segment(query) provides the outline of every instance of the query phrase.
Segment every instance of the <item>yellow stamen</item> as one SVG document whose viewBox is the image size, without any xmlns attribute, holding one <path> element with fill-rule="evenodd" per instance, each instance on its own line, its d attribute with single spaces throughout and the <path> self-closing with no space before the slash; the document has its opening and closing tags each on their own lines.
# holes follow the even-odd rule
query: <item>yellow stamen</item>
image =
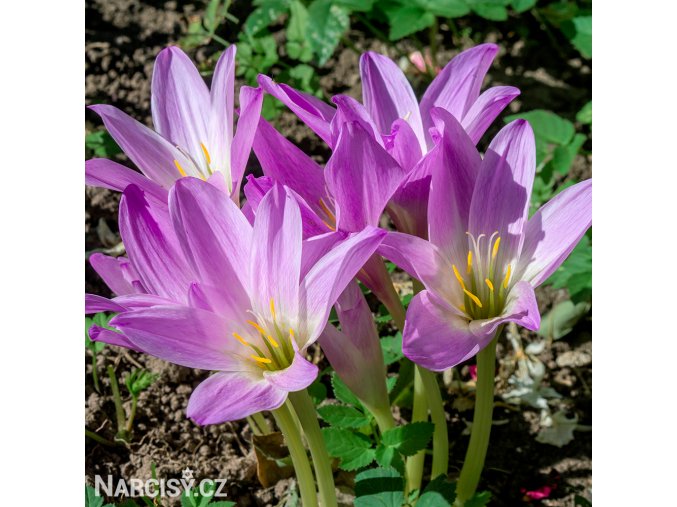
<svg viewBox="0 0 677 507">
<path fill-rule="evenodd" d="M 511 265 L 509 264 L 507 268 L 507 270 L 506 275 L 504 279 L 503 284 L 504 289 L 507 289 L 510 278 L 511 272 Z"/>
<path fill-rule="evenodd" d="M 205 145 L 201 142 L 200 145 L 204 153 L 207 163 L 208 164 L 212 163 L 211 162 L 210 154 L 209 153 Z"/>
<path fill-rule="evenodd" d="M 291 328 L 289 328 L 289 334 L 291 338 L 294 338 L 294 330 Z"/>
<path fill-rule="evenodd" d="M 268 364 L 272 363 L 272 360 L 267 358 L 254 355 L 249 356 L 255 361 L 259 363 Z"/>
<path fill-rule="evenodd" d="M 499 236 L 494 244 L 492 254 L 492 260 L 496 258 L 499 248 L 500 243 L 501 241 L 501 237 Z"/>
<path fill-rule="evenodd" d="M 234 332 L 231 334 L 241 343 L 246 346 L 249 346 L 249 343 L 241 337 L 238 333 Z"/>
<path fill-rule="evenodd" d="M 463 279 L 460 274 L 458 270 L 455 265 L 452 264 L 452 268 L 455 276 L 460 284 L 463 290 L 465 290 L 465 285 Z"/>
<path fill-rule="evenodd" d="M 267 334 L 265 330 L 257 323 L 253 321 L 249 320 L 247 320 L 247 323 L 251 325 L 253 327 L 263 335 L 265 336 Z"/>
<path fill-rule="evenodd" d="M 272 297 L 270 300 L 270 309 L 274 322 L 276 319 L 276 315 L 274 301 Z"/>
<path fill-rule="evenodd" d="M 187 175 L 187 174 L 179 163 L 178 160 L 174 160 L 174 163 L 176 167 L 181 175 L 181 176 L 186 177 Z"/>
<path fill-rule="evenodd" d="M 472 260 L 473 256 L 472 255 L 472 251 L 469 250 L 467 258 L 467 272 L 468 274 L 471 273 L 472 269 Z"/>
<path fill-rule="evenodd" d="M 267 338 L 269 342 L 274 346 L 272 347 L 278 348 L 279 346 L 278 342 L 270 335 L 267 335 Z"/>
<path fill-rule="evenodd" d="M 461 305 L 460 308 L 461 311 L 465 313 L 466 311 L 465 306 L 463 305 Z"/>
<path fill-rule="evenodd" d="M 489 288 L 492 292 L 494 291 L 494 287 L 492 282 L 487 278 L 486 277 L 485 282 Z"/>
<path fill-rule="evenodd" d="M 463 289 L 465 294 L 480 308 L 482 308 L 482 304 L 479 298 L 472 293 L 465 289 Z"/>
</svg>

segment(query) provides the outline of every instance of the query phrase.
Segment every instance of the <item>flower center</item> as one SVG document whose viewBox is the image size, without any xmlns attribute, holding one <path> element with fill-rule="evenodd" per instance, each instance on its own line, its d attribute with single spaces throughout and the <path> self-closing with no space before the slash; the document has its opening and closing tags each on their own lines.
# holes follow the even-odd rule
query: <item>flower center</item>
<svg viewBox="0 0 677 507">
<path fill-rule="evenodd" d="M 274 371 L 285 369 L 292 363 L 294 355 L 294 349 L 291 342 L 295 339 L 295 331 L 290 327 L 287 333 L 283 333 L 276 316 L 274 301 L 271 297 L 270 304 L 270 314 L 272 318 L 272 332 L 265 328 L 266 320 L 258 316 L 253 317 L 257 320 L 247 320 L 246 323 L 253 329 L 248 341 L 238 333 L 233 331 L 232 336 L 243 345 L 251 349 L 248 353 L 248 359 L 252 361 L 263 370 Z"/>
<path fill-rule="evenodd" d="M 468 232 L 470 247 L 467 257 L 467 265 L 464 273 L 460 272 L 456 265 L 452 265 L 454 275 L 463 293 L 464 304 L 458 308 L 473 320 L 491 318 L 499 315 L 504 308 L 505 300 L 511 277 L 511 264 L 504 268 L 497 260 L 500 248 L 501 239 L 497 230 L 487 239 L 485 234 L 481 234 L 476 238 Z M 486 242 L 483 248 L 483 238 Z"/>
<path fill-rule="evenodd" d="M 204 181 L 214 173 L 211 167 L 211 156 L 204 143 L 200 142 L 200 146 L 202 150 L 204 158 L 206 173 L 201 169 L 201 165 L 184 150 L 177 146 L 176 147 L 192 164 L 195 169 L 195 175 Z M 189 175 L 181 165 L 175 158 L 174 163 L 178 171 L 183 178 Z"/>
</svg>

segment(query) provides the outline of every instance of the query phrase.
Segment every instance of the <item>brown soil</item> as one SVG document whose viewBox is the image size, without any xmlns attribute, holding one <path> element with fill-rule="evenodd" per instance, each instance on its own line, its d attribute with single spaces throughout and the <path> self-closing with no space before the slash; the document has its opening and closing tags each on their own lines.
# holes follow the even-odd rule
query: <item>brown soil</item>
<svg viewBox="0 0 677 507">
<path fill-rule="evenodd" d="M 190 467 L 197 478 L 226 478 L 229 498 L 241 506 L 271 506 L 279 504 L 294 479 L 281 480 L 275 487 L 265 489 L 258 483 L 251 431 L 245 421 L 201 428 L 185 417 L 185 408 L 192 390 L 208 373 L 174 366 L 157 359 L 109 346 L 99 355 L 97 368 L 101 377 L 103 395 L 96 394 L 91 379 L 91 354 L 86 352 L 86 427 L 109 439 L 113 438 L 115 414 L 105 367 L 114 364 L 119 379 L 133 368 L 143 366 L 161 377 L 141 396 L 131 445 L 111 447 L 86 440 L 86 481 L 91 484 L 95 474 L 126 478 L 151 478 L 151 464 L 156 465 L 158 478 L 180 478 L 182 469 Z M 188 2 L 141 0 L 88 0 L 86 8 L 86 104 L 103 102 L 113 104 L 149 124 L 149 81 L 155 55 L 168 44 L 177 42 L 187 25 L 188 18 L 203 9 L 202 2 Z M 497 407 L 494 420 L 507 422 L 494 426 L 481 488 L 493 491 L 492 506 L 509 506 L 527 504 L 522 492 L 548 485 L 556 489 L 543 505 L 572 506 L 574 495 L 591 496 L 591 432 L 576 432 L 576 439 L 562 448 L 537 443 L 533 438 L 539 427 L 539 412 L 531 409 L 511 410 Z M 547 48 L 534 44 L 527 45 L 514 33 L 501 34 L 489 25 L 478 32 L 485 33 L 484 40 L 498 43 L 504 48 L 488 76 L 491 84 L 509 84 L 521 88 L 522 96 L 510 106 L 512 111 L 546 108 L 572 120 L 579 108 L 590 99 L 591 75 L 589 66 L 576 59 L 557 64 Z M 567 338 L 556 343 L 540 357 L 549 367 L 545 382 L 562 394 L 561 406 L 578 415 L 580 424 L 592 425 L 591 393 L 592 381 L 591 359 L 578 366 L 565 366 L 572 356 L 591 357 L 591 321 L 585 318 Z M 118 195 L 107 190 L 86 188 L 86 250 L 109 248 L 116 242 L 117 216 Z M 326 96 L 343 92 L 359 98 L 361 93 L 357 70 L 358 53 L 343 47 L 327 64 L 320 81 Z M 454 397 L 447 391 L 452 476 L 461 466 L 468 437 L 461 434 L 473 412 L 451 408 Z M 285 134 L 319 159 L 327 157 L 327 149 L 290 113 L 284 112 L 276 123 Z M 358 50 L 386 51 L 388 47 L 356 30 L 349 35 Z M 111 293 L 88 265 L 86 269 L 86 291 L 103 295 Z M 591 155 L 579 155 L 571 172 L 580 179 L 591 174 Z M 539 293 L 543 311 L 563 297 L 562 292 L 545 289 Z M 203 48 L 191 55 L 201 62 L 218 47 Z M 87 129 L 102 125 L 94 113 L 86 111 Z M 450 47 L 451 34 L 442 27 L 439 48 Z M 459 50 L 439 50 L 438 61 L 445 62 Z M 498 356 L 508 362 L 512 356 L 504 341 Z M 411 43 L 400 42 L 397 49 L 415 50 Z M 498 120 L 488 135 L 495 133 L 502 123 Z M 462 40 L 464 47 L 480 41 Z M 231 40 L 237 31 L 222 35 Z M 467 368 L 459 368 L 460 373 L 467 378 Z M 115 158 L 128 165 L 123 154 Z M 406 420 L 410 414 L 402 409 L 401 416 Z M 533 337 L 523 333 L 526 344 Z M 257 171 L 255 159 L 250 169 Z M 352 504 L 348 494 L 345 505 Z"/>
</svg>

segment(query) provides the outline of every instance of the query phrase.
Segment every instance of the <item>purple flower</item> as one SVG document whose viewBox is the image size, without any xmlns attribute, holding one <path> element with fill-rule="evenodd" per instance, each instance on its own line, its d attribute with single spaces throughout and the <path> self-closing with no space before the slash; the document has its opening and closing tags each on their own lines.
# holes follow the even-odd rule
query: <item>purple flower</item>
<svg viewBox="0 0 677 507">
<path fill-rule="evenodd" d="M 284 103 L 334 150 L 337 150 L 343 125 L 348 122 L 359 124 L 404 171 L 404 176 L 389 197 L 387 210 L 398 230 L 425 238 L 427 233 L 426 215 L 430 182 L 430 166 L 425 156 L 434 146 L 441 133 L 429 111 L 434 107 L 444 108 L 460 121 L 476 144 L 496 117 L 519 92 L 516 88 L 503 86 L 490 88 L 480 95 L 481 84 L 498 49 L 494 44 L 482 44 L 459 54 L 447 64 L 426 90 L 420 104 L 405 76 L 396 64 L 387 57 L 371 52 L 364 53 L 360 60 L 364 105 L 348 96 L 340 95 L 333 97 L 335 108 L 312 96 L 296 90 L 284 84 L 277 84 L 266 76 L 259 75 L 259 83 L 264 90 Z M 271 135 L 265 135 L 253 146 L 258 156 L 264 143 L 271 143 Z M 273 154 L 282 142 L 276 140 L 269 149 Z M 312 161 L 301 164 L 309 170 L 313 165 Z M 384 170 L 388 170 L 394 163 L 388 162 Z M 294 164 L 289 169 L 294 169 L 300 164 Z M 303 158 L 302 152 L 294 158 Z"/>
<path fill-rule="evenodd" d="M 446 111 L 437 108 L 432 111 L 433 118 L 444 124 L 443 137 L 432 155 L 434 163 L 428 215 L 430 242 L 403 233 L 390 233 L 378 250 L 423 283 L 426 289 L 414 297 L 410 304 L 403 336 L 403 351 L 407 357 L 429 369 L 439 371 L 455 365 L 473 356 L 490 342 L 501 324 L 512 321 L 532 330 L 540 328 L 540 316 L 533 291 L 563 262 L 591 224 L 591 179 L 565 189 L 528 219 L 528 207 L 536 167 L 534 138 L 530 125 L 524 120 L 514 121 L 501 130 L 491 143 L 483 159 L 461 125 Z"/>
<path fill-rule="evenodd" d="M 263 91 L 249 87 L 240 88 L 240 117 L 236 134 L 233 127 L 235 46 L 230 46 L 219 59 L 215 69 L 210 91 L 188 56 L 176 47 L 169 47 L 160 52 L 155 62 L 152 79 L 151 109 L 155 131 L 147 127 L 113 106 L 107 105 L 91 106 L 101 117 L 110 134 L 146 178 L 123 166 L 107 159 L 93 159 L 86 162 L 86 184 L 122 191 L 129 184 L 135 184 L 148 193 L 166 199 L 166 192 L 176 180 L 183 176 L 193 176 L 206 180 L 227 192 L 237 203 L 239 190 L 261 109 Z"/>
<path fill-rule="evenodd" d="M 91 338 L 132 348 L 183 366 L 217 371 L 197 387 L 190 400 L 186 414 L 200 424 L 209 424 L 238 419 L 259 411 L 277 409 L 286 399 L 288 392 L 304 389 L 315 379 L 318 368 L 302 357 L 306 348 L 316 340 L 325 327 L 331 306 L 380 243 L 385 233 L 375 228 L 368 228 L 343 240 L 321 236 L 303 242 L 300 208 L 290 192 L 279 185 L 274 186 L 261 201 L 252 227 L 237 206 L 218 189 L 195 178 L 182 178 L 170 189 L 168 206 L 150 205 L 144 191 L 132 184 L 125 189 L 120 205 L 120 231 L 129 256 L 128 261 L 98 257 L 92 263 L 112 289 L 121 294 L 111 300 L 87 295 L 87 312 L 107 310 L 119 313 L 109 323 L 120 333 L 95 328 Z"/>
</svg>

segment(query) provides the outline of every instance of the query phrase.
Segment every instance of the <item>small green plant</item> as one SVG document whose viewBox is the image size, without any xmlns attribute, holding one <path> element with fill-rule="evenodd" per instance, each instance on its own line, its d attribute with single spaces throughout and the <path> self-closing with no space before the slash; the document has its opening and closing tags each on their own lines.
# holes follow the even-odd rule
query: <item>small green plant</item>
<svg viewBox="0 0 677 507">
<path fill-rule="evenodd" d="M 108 323 L 113 316 L 113 314 L 109 315 L 109 316 L 104 313 L 97 313 L 93 317 L 85 316 L 85 347 L 92 353 L 92 378 L 95 390 L 99 393 L 101 392 L 98 374 L 97 361 L 98 354 L 104 349 L 105 343 L 92 341 L 89 336 L 89 331 L 92 325 L 97 325 L 101 327 L 108 328 Z"/>
</svg>

